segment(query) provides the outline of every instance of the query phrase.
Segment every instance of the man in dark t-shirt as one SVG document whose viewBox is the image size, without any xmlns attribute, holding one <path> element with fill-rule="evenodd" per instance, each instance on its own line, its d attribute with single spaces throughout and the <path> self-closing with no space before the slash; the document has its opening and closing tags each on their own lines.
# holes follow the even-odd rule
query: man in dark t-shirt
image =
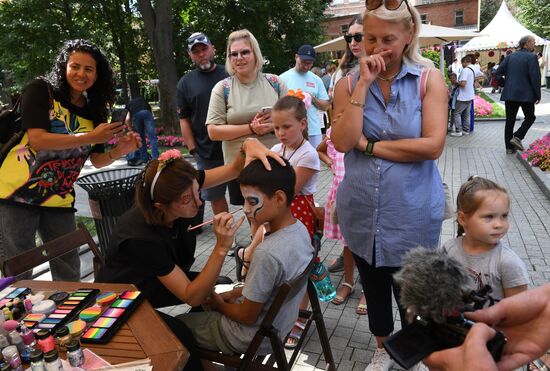
<svg viewBox="0 0 550 371">
<path fill-rule="evenodd" d="M 155 123 L 151 107 L 145 98 L 139 96 L 134 98 L 127 103 L 125 108 L 128 110 L 132 128 L 140 134 L 142 145 L 139 150 L 128 156 L 128 164 L 133 166 L 143 164 L 147 162 L 149 158 L 147 147 L 146 136 L 149 136 L 149 143 L 151 147 L 151 158 L 158 158 L 159 154 L 158 149 L 157 136 L 155 130 Z"/>
<path fill-rule="evenodd" d="M 224 67 L 215 63 L 215 49 L 210 40 L 205 34 L 198 32 L 191 35 L 187 40 L 189 56 L 194 63 L 196 68 L 182 77 L 177 84 L 177 98 L 178 114 L 183 137 L 190 152 L 195 158 L 198 169 L 203 170 L 210 169 L 224 165 L 223 154 L 220 141 L 210 141 L 205 123 L 212 89 L 216 83 L 228 76 Z M 226 183 L 222 185 L 202 191 L 202 198 L 211 202 L 213 213 L 217 214 L 224 211 L 228 211 L 228 206 L 225 197 Z"/>
</svg>

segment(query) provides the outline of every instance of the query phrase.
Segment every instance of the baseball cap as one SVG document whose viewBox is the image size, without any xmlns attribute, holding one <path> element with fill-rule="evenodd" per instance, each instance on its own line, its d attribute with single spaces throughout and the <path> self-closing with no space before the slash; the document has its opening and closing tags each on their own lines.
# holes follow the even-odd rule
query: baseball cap
<svg viewBox="0 0 550 371">
<path fill-rule="evenodd" d="M 212 44 L 210 40 L 205 34 L 200 32 L 195 32 L 197 33 L 194 33 L 187 39 L 188 51 L 191 51 L 192 47 L 197 44 L 212 45 Z"/>
<path fill-rule="evenodd" d="M 302 60 L 307 61 L 314 61 L 316 56 L 316 53 L 314 49 L 311 45 L 306 44 L 301 46 L 300 46 L 297 53 Z"/>
</svg>

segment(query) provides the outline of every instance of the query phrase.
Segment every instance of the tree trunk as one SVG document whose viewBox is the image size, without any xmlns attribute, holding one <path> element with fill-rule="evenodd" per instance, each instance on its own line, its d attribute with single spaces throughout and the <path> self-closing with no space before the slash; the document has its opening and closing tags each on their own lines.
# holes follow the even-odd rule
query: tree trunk
<svg viewBox="0 0 550 371">
<path fill-rule="evenodd" d="M 170 0 L 156 0 L 154 8 L 150 0 L 138 0 L 139 9 L 142 15 L 146 31 L 151 43 L 156 66 L 159 74 L 159 98 L 161 123 L 167 133 L 174 134 L 179 133 L 179 123 L 176 114 L 176 91 L 177 77 L 176 66 L 173 54 L 172 3 Z"/>
</svg>

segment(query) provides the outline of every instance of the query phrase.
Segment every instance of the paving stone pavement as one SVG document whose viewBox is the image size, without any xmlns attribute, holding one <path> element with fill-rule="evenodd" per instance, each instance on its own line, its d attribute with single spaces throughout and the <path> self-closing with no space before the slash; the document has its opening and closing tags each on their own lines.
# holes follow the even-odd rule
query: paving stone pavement
<svg viewBox="0 0 550 371">
<path fill-rule="evenodd" d="M 469 176 L 474 174 L 492 179 L 508 189 L 511 201 L 510 229 L 505 240 L 523 260 L 527 267 L 533 287 L 550 281 L 550 202 L 534 182 L 527 171 L 516 157 L 505 153 L 503 140 L 504 121 L 491 122 L 477 122 L 473 134 L 465 137 L 447 137 L 445 150 L 437 162 L 443 179 L 449 185 L 454 199 L 461 185 Z M 360 289 L 356 289 L 347 302 L 338 306 L 331 304 L 321 303 L 334 357 L 338 365 L 338 370 L 363 370 L 367 365 L 375 349 L 375 340 L 369 330 L 367 317 L 356 315 L 355 310 L 359 300 Z M 320 344 L 316 331 L 312 328 L 303 350 L 293 369 L 297 371 L 322 370 L 325 366 Z M 543 90 L 542 103 L 536 106 L 537 119 L 524 140 L 524 145 L 529 143 L 550 131 L 550 92 Z M 216 240 L 210 226 L 198 236 L 194 269 L 199 270 L 205 263 Z M 324 204 L 331 183 L 331 174 L 328 168 L 324 167 L 319 176 L 315 198 L 318 203 Z M 340 244 L 334 241 L 324 239 L 320 255 L 327 265 L 340 254 L 342 248 Z M 77 207 L 80 215 L 90 215 L 85 192 L 77 187 Z M 445 221 L 441 233 L 442 241 L 452 238 L 456 230 L 452 221 Z M 234 259 L 228 257 L 221 273 L 234 279 L 235 275 Z M 185 305 L 175 307 L 165 308 L 166 312 L 175 315 L 187 311 L 189 307 Z M 249 239 L 247 228 L 241 227 L 236 238 L 243 243 Z M 342 283 L 343 277 L 341 272 L 332 275 L 333 282 L 337 287 Z M 207 205 L 205 219 L 211 217 L 211 208 Z M 119 161 L 111 167 L 125 166 L 123 161 Z M 87 166 L 83 173 L 91 171 Z M 400 328 L 398 319 L 395 327 Z M 394 307 L 394 319 L 397 313 Z M 354 276 L 357 282 L 357 271 Z"/>
</svg>

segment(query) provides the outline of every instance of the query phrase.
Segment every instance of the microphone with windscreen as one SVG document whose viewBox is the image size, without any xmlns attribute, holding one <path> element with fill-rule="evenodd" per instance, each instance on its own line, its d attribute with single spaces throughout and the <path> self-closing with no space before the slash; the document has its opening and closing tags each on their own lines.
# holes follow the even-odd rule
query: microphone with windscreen
<svg viewBox="0 0 550 371">
<path fill-rule="evenodd" d="M 393 277 L 400 286 L 400 304 L 407 309 L 408 324 L 399 331 L 384 340 L 384 348 L 399 365 L 407 369 L 413 366 L 433 352 L 461 345 L 473 323 L 463 316 L 463 312 L 480 309 L 487 305 L 491 305 L 495 302 L 490 296 L 491 288 L 487 285 L 478 290 L 471 290 L 472 281 L 466 269 L 460 262 L 441 251 L 427 249 L 419 247 L 406 254 L 402 261 L 402 268 Z M 495 337 L 486 344 L 495 361 L 499 361 L 506 339 L 503 334 L 497 331 Z"/>
</svg>

